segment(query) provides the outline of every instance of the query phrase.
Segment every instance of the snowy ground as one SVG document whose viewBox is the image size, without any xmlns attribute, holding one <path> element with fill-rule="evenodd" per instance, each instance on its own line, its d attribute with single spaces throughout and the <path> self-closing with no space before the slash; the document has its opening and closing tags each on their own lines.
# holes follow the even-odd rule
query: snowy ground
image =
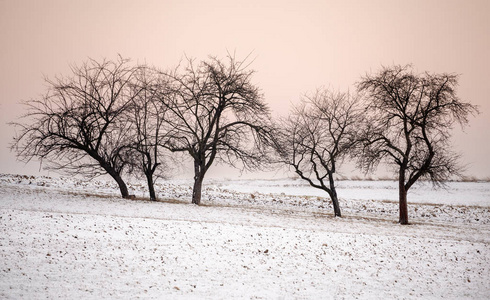
<svg viewBox="0 0 490 300">
<path fill-rule="evenodd" d="M 432 191 L 430 186 L 422 184 L 409 192 L 410 220 L 414 225 L 403 226 L 397 225 L 396 184 L 392 182 L 339 181 L 339 193 L 343 218 L 333 218 L 330 204 L 324 195 L 296 180 L 256 181 L 208 181 L 203 197 L 204 205 L 199 207 L 190 204 L 190 182 L 175 180 L 158 184 L 160 202 L 120 199 L 112 182 L 95 181 L 85 182 L 71 178 L 58 179 L 39 177 L 0 175 L 0 298 L 25 299 L 56 298 L 99 298 L 220 299 L 272 299 L 413 298 L 490 299 L 490 183 L 451 183 L 448 190 Z M 138 197 L 145 197 L 145 184 L 132 184 L 129 190 Z"/>
</svg>

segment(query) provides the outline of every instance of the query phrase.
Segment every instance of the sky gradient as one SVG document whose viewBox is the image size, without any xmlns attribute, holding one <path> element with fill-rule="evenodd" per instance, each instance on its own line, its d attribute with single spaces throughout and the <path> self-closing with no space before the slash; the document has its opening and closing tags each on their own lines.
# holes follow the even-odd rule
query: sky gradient
<svg viewBox="0 0 490 300">
<path fill-rule="evenodd" d="M 453 143 L 454 149 L 462 154 L 462 163 L 467 165 L 466 175 L 490 179 L 490 1 L 419 0 L 411 1 L 382 0 L 372 1 L 323 1 L 319 0 L 285 1 L 231 1 L 221 0 L 199 1 L 50 1 L 0 0 L 0 38 L 2 45 L 0 58 L 0 173 L 39 174 L 39 164 L 17 162 L 8 147 L 14 134 L 14 128 L 5 124 L 16 120 L 24 111 L 19 101 L 38 97 L 46 91 L 44 76 L 70 75 L 69 64 L 80 64 L 89 57 L 98 60 L 103 58 L 114 59 L 119 54 L 136 62 L 144 62 L 164 69 L 176 66 L 185 55 L 201 60 L 210 55 L 225 57 L 228 51 L 235 52 L 239 59 L 251 54 L 254 61 L 251 67 L 257 71 L 253 80 L 261 89 L 275 116 L 287 113 L 291 103 L 296 103 L 302 95 L 324 85 L 333 89 L 354 91 L 356 82 L 367 72 L 376 72 L 383 66 L 412 63 L 417 71 L 457 73 L 461 75 L 458 94 L 462 100 L 479 105 L 481 114 L 472 119 L 464 132 L 459 129 L 454 130 Z"/>
</svg>

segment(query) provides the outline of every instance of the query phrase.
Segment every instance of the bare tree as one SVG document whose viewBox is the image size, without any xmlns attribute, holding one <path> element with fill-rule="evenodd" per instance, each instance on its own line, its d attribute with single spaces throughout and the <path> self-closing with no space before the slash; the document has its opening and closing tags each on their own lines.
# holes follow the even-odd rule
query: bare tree
<svg viewBox="0 0 490 300">
<path fill-rule="evenodd" d="M 313 187 L 323 190 L 328 193 L 332 202 L 335 216 L 341 217 L 341 213 L 335 183 L 334 175 L 337 171 L 339 166 L 355 146 L 357 142 L 357 125 L 362 119 L 358 105 L 357 97 L 353 97 L 348 93 L 332 92 L 325 89 L 318 90 L 311 96 L 305 96 L 299 105 L 295 106 L 289 116 L 283 120 L 276 149 L 282 162 L 293 168 L 296 173 Z"/>
<path fill-rule="evenodd" d="M 156 179 L 160 177 L 164 176 L 163 171 L 159 172 L 157 171 L 164 169 L 168 170 L 169 166 L 165 164 L 166 156 L 163 152 L 164 150 L 160 145 L 164 144 L 168 134 L 166 123 L 166 119 L 168 118 L 167 99 L 169 95 L 168 81 L 166 76 L 163 76 L 155 70 L 144 66 L 140 66 L 135 74 L 135 79 L 132 85 L 132 104 L 130 108 L 127 112 L 127 118 L 133 122 L 130 148 L 136 154 L 131 156 L 131 173 L 136 174 L 142 173 L 146 178 L 151 201 L 157 200 L 154 185 Z"/>
<path fill-rule="evenodd" d="M 188 60 L 188 64 L 183 73 L 179 74 L 179 68 L 170 75 L 174 79 L 173 88 L 173 97 L 167 105 L 172 116 L 167 120 L 171 128 L 171 135 L 164 146 L 174 152 L 188 153 L 192 158 L 194 165 L 194 181 L 192 203 L 200 205 L 201 199 L 201 193 L 203 181 L 206 173 L 215 162 L 225 163 L 236 167 L 240 165 L 244 168 L 251 169 L 259 167 L 264 161 L 266 147 L 271 139 L 271 125 L 269 109 L 258 89 L 251 81 L 254 71 L 247 70 L 248 65 L 243 61 L 238 61 L 229 54 L 227 64 L 214 57 L 195 66 L 192 60 Z"/>
<path fill-rule="evenodd" d="M 128 188 L 122 178 L 123 172 L 127 166 L 128 146 L 132 123 L 124 115 L 133 99 L 138 93 L 130 90 L 130 83 L 137 68 L 129 66 L 127 60 L 120 58 L 115 61 L 104 60 L 100 63 L 92 59 L 78 67 L 72 67 L 73 76 L 69 77 L 59 77 L 54 80 L 46 79 L 48 86 L 48 92 L 39 99 L 27 101 L 28 111 L 24 117 L 26 123 L 14 123 L 20 130 L 13 143 L 12 149 L 16 151 L 19 159 L 29 161 L 33 158 L 39 158 L 44 161 L 48 161 L 49 168 L 71 174 L 82 174 L 89 177 L 93 177 L 104 174 L 109 174 L 117 183 L 123 197 L 129 197 Z"/>
<path fill-rule="evenodd" d="M 469 115 L 478 113 L 477 107 L 468 103 L 463 102 L 456 96 L 456 89 L 458 82 L 458 76 L 451 74 L 433 74 L 427 73 L 415 74 L 410 66 L 384 67 L 379 73 L 372 75 L 366 75 L 358 84 L 358 90 L 364 93 L 367 101 L 366 112 L 370 120 L 365 130 L 363 140 L 364 146 L 360 164 L 365 170 L 374 170 L 380 161 L 384 161 L 394 166 L 398 174 L 399 188 L 399 223 L 408 225 L 407 193 L 416 181 L 422 178 L 428 179 L 436 185 L 440 184 L 451 176 L 459 174 L 460 168 L 457 164 L 459 155 L 450 151 L 449 139 L 451 130 L 455 124 L 467 125 Z"/>
</svg>

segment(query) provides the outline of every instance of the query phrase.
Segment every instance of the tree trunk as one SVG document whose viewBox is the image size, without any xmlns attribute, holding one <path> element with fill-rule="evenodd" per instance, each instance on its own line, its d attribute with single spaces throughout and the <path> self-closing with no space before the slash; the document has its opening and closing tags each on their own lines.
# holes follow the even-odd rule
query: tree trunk
<svg viewBox="0 0 490 300">
<path fill-rule="evenodd" d="M 337 196 L 335 191 L 332 193 L 334 194 L 331 198 L 334 210 L 334 213 L 336 217 L 341 217 L 341 212 Z"/>
<path fill-rule="evenodd" d="M 339 204 L 336 190 L 334 181 L 333 174 L 331 171 L 329 174 L 330 195 L 332 202 L 334 210 L 334 213 L 336 217 L 341 217 L 341 212 Z"/>
<path fill-rule="evenodd" d="M 156 196 L 155 192 L 153 179 L 152 175 L 154 175 L 150 172 L 149 172 L 144 175 L 146 175 L 149 192 L 150 196 L 150 200 L 152 201 L 156 201 Z"/>
<path fill-rule="evenodd" d="M 110 174 L 115 180 L 117 183 L 120 189 L 121 195 L 124 198 L 129 198 L 129 194 L 128 189 L 125 183 L 119 174 Z"/>
<path fill-rule="evenodd" d="M 399 181 L 399 223 L 403 225 L 407 225 L 408 223 L 408 217 L 407 196 L 407 190 L 405 189 L 404 178 L 400 178 Z"/>
<path fill-rule="evenodd" d="M 203 180 L 203 176 L 199 175 L 196 175 L 194 178 L 193 194 L 192 199 L 192 203 L 198 205 L 200 205 L 201 199 L 202 186 Z"/>
<path fill-rule="evenodd" d="M 92 157 L 96 158 L 98 161 L 100 165 L 117 183 L 119 187 L 121 194 L 122 198 L 129 198 L 129 194 L 128 189 L 124 181 L 120 175 L 120 173 L 116 172 L 114 168 L 109 164 L 107 163 L 101 158 L 97 156 L 92 155 Z"/>
<path fill-rule="evenodd" d="M 204 178 L 204 167 L 201 165 L 199 160 L 195 160 L 194 163 L 195 173 L 194 178 L 194 182 L 192 199 L 192 203 L 198 205 L 200 205 L 201 201 L 202 185 Z"/>
</svg>

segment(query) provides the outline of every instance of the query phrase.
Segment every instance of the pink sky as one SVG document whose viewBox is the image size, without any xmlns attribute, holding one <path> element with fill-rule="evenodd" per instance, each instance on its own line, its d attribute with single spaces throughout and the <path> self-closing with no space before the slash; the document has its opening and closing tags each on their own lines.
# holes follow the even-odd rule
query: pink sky
<svg viewBox="0 0 490 300">
<path fill-rule="evenodd" d="M 287 113 L 290 104 L 298 101 L 300 95 L 322 86 L 353 91 L 355 82 L 366 72 L 375 72 L 383 65 L 413 63 L 418 71 L 461 73 L 459 92 L 460 98 L 480 106 L 481 114 L 470 121 L 470 126 L 464 131 L 454 130 L 453 149 L 462 153 L 462 162 L 468 164 L 467 175 L 490 178 L 490 1 L 448 1 L 444 0 L 404 1 L 389 0 L 367 1 L 332 1 L 310 0 L 293 1 L 225 0 L 199 1 L 48 1 L 0 0 L 0 125 L 0 173 L 38 174 L 38 163 L 25 164 L 15 161 L 15 155 L 9 151 L 8 146 L 14 134 L 14 128 L 5 124 L 14 120 L 24 112 L 19 101 L 36 97 L 45 92 L 43 76 L 53 77 L 58 74 L 69 75 L 69 64 L 79 64 L 87 59 L 115 58 L 118 53 L 127 58 L 165 68 L 176 66 L 184 55 L 203 59 L 210 55 L 224 57 L 227 50 L 236 52 L 238 58 L 242 58 L 251 52 L 255 60 L 252 66 L 257 72 L 254 81 L 262 90 L 275 115 Z"/>
</svg>

